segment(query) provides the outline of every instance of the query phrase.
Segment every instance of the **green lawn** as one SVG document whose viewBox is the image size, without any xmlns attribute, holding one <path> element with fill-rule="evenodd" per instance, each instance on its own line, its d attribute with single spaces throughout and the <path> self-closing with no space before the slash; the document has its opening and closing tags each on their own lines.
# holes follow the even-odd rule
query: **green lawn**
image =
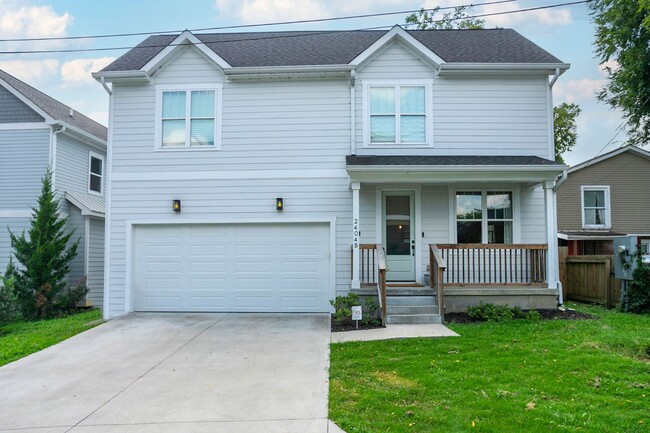
<svg viewBox="0 0 650 433">
<path fill-rule="evenodd" d="M 97 310 L 91 310 L 63 318 L 31 322 L 15 322 L 0 326 L 0 366 L 11 362 L 55 344 L 93 327 L 101 323 L 101 312 Z"/>
<path fill-rule="evenodd" d="M 330 418 L 348 432 L 490 432 L 650 432 L 650 317 L 608 311 L 603 308 L 573 305 L 578 309 L 598 316 L 599 320 L 492 323 L 449 325 L 461 338 L 417 339 L 335 344 L 331 348 L 330 387 Z"/>
</svg>

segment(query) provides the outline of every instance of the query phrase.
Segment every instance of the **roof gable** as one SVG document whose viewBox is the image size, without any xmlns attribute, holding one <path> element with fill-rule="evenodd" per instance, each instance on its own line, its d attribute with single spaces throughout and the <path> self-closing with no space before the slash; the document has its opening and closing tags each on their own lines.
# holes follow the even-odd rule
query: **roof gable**
<svg viewBox="0 0 650 433">
<path fill-rule="evenodd" d="M 650 152 L 647 151 L 635 146 L 628 145 L 619 148 L 615 150 L 602 155 L 591 159 L 576 165 L 572 167 L 568 170 L 568 174 L 584 169 L 599 163 L 615 157 L 623 153 L 628 152 L 636 155 L 646 159 L 650 161 Z"/>
<path fill-rule="evenodd" d="M 44 119 L 48 123 L 60 123 L 77 129 L 101 141 L 106 141 L 107 135 L 107 128 L 84 115 L 74 110 L 70 107 L 60 102 L 16 78 L 4 71 L 0 70 L 0 84 L 4 87 L 22 102 Z"/>
<path fill-rule="evenodd" d="M 15 123 L 21 123 L 44 122 L 44 118 L 17 97 L 2 85 L 0 85 L 0 124 Z"/>
</svg>

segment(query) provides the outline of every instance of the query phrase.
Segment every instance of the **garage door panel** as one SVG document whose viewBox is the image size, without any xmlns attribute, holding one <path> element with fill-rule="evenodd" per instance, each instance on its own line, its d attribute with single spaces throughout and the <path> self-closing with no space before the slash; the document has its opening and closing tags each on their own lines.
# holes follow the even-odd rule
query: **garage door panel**
<svg viewBox="0 0 650 433">
<path fill-rule="evenodd" d="M 300 224 L 264 224 L 166 225 L 136 226 L 133 238 L 133 277 L 134 303 L 136 311 L 229 311 L 290 312 L 329 311 L 329 228 L 327 224 L 304 223 Z"/>
</svg>

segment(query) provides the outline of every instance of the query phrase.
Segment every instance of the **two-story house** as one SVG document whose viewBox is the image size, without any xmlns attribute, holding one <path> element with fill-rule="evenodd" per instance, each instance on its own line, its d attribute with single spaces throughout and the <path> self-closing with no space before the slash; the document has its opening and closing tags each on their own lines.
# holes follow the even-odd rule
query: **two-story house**
<svg viewBox="0 0 650 433">
<path fill-rule="evenodd" d="M 638 235 L 645 251 L 650 243 L 650 182 L 646 179 L 650 168 L 650 152 L 633 146 L 625 146 L 574 166 L 570 168 L 566 179 L 557 190 L 558 235 L 561 243 L 568 246 L 568 255 L 614 255 L 613 238 L 629 235 Z"/>
<path fill-rule="evenodd" d="M 67 230 L 74 230 L 73 240 L 79 240 L 78 255 L 71 265 L 71 270 L 68 276 L 70 284 L 75 284 L 86 276 L 89 289 L 85 305 L 103 307 L 104 252 L 105 172 L 107 128 L 1 70 L 0 71 L 0 272 L 4 273 L 11 253 L 9 230 L 17 234 L 29 229 L 29 222 L 41 191 L 41 181 L 49 168 L 52 174 L 53 185 L 61 206 L 61 215 L 69 217 Z"/>
<path fill-rule="evenodd" d="M 405 31 L 397 26 L 389 31 L 324 31 L 159 35 L 150 37 L 93 76 L 110 92 L 108 167 L 106 318 L 134 311 L 329 312 L 332 298 L 349 292 L 372 293 L 385 257 L 390 295 L 431 295 L 426 286 L 431 265 L 436 276 L 446 263 L 442 283 L 446 311 L 460 310 L 481 301 L 550 309 L 558 306 L 557 249 L 554 184 L 566 166 L 554 163 L 552 85 L 569 66 L 512 30 Z"/>
</svg>

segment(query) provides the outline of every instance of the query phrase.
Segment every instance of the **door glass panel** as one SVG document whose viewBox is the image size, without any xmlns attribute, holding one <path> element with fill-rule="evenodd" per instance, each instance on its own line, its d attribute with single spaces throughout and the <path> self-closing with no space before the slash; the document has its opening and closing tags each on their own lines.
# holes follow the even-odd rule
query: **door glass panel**
<svg viewBox="0 0 650 433">
<path fill-rule="evenodd" d="M 411 233 L 410 196 L 386 196 L 385 200 L 386 208 L 386 249 L 387 255 L 411 255 Z"/>
</svg>

